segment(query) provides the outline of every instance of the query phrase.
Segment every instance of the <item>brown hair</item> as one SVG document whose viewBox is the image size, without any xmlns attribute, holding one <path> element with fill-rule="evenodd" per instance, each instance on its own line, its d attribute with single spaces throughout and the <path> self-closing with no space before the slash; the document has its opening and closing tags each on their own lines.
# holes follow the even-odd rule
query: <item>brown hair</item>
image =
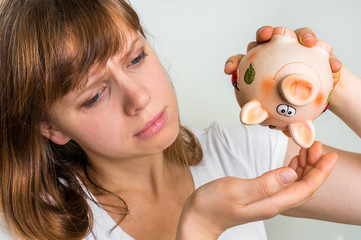
<svg viewBox="0 0 361 240">
<path fill-rule="evenodd" d="M 12 233 L 22 239 L 83 239 L 91 228 L 91 212 L 87 203 L 87 196 L 81 184 L 88 181 L 81 181 L 86 174 L 87 159 L 84 153 L 76 143 L 72 141 L 62 147 L 49 141 L 40 134 L 40 123 L 48 119 L 48 109 L 59 99 L 70 91 L 82 85 L 91 66 L 102 66 L 110 57 L 123 48 L 127 40 L 127 30 L 137 31 L 144 34 L 135 11 L 123 0 L 2 0 L 0 7 L 0 144 L 0 205 L 4 218 Z M 182 126 L 176 141 L 165 152 L 168 158 L 185 165 L 194 165 L 202 159 L 202 150 L 194 135 Z"/>
</svg>

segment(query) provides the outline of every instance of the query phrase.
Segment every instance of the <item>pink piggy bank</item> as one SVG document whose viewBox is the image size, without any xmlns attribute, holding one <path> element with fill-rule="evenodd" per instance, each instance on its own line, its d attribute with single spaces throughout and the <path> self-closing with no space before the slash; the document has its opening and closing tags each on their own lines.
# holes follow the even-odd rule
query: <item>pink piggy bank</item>
<svg viewBox="0 0 361 240">
<path fill-rule="evenodd" d="M 300 146 L 304 148 L 310 147 L 314 141 L 315 137 L 315 131 L 312 121 L 318 117 L 328 106 L 328 102 L 333 86 L 333 77 L 329 62 L 329 58 L 332 51 L 332 47 L 329 43 L 319 40 L 315 46 L 310 48 L 301 45 L 298 41 L 296 34 L 291 29 L 280 27 L 274 29 L 273 36 L 269 42 L 259 45 L 248 52 L 246 56 L 242 59 L 238 67 L 237 74 L 233 76 L 232 81 L 235 88 L 235 92 L 237 100 L 241 108 L 240 118 L 242 123 L 249 125 L 260 124 L 274 129 L 278 129 L 282 130 L 296 142 Z"/>
</svg>

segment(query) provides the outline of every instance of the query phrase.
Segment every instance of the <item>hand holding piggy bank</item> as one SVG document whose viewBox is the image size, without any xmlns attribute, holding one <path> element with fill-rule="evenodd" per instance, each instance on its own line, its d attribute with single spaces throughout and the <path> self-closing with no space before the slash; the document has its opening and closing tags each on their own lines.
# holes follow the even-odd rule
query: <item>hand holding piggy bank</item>
<svg viewBox="0 0 361 240">
<path fill-rule="evenodd" d="M 249 125 L 260 124 L 275 129 L 283 130 L 286 134 L 290 135 L 297 144 L 304 148 L 310 147 L 314 141 L 315 137 L 315 131 L 312 121 L 318 117 L 327 107 L 333 86 L 333 77 L 329 62 L 329 58 L 332 51 L 332 47 L 329 43 L 319 40 L 314 47 L 310 48 L 301 45 L 298 41 L 296 34 L 291 29 L 280 27 L 274 29 L 272 38 L 269 42 L 261 44 L 249 51 L 239 64 L 237 72 L 232 79 L 237 100 L 241 108 L 240 118 L 242 123 Z"/>
</svg>

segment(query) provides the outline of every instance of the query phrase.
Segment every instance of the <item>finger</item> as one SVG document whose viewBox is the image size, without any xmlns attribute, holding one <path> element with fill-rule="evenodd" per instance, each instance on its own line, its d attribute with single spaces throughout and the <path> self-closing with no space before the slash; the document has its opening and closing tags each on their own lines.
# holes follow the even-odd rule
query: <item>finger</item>
<svg viewBox="0 0 361 240">
<path fill-rule="evenodd" d="M 297 175 L 294 170 L 288 167 L 281 167 L 283 168 L 276 169 L 268 172 L 256 178 L 247 180 L 245 185 L 244 182 L 242 188 L 241 194 L 247 194 L 247 198 L 244 196 L 240 196 L 239 195 L 240 199 L 247 199 L 246 204 L 262 200 L 262 199 L 269 198 L 283 189 L 287 186 L 291 184 L 297 179 Z"/>
<path fill-rule="evenodd" d="M 316 142 L 313 143 L 310 148 L 307 149 L 307 154 L 306 165 L 303 172 L 302 176 L 304 176 L 308 174 L 309 172 L 314 166 L 318 161 L 322 157 L 323 151 L 322 143 L 316 141 Z"/>
<path fill-rule="evenodd" d="M 332 54 L 329 60 L 333 76 L 333 86 L 335 87 L 339 81 L 341 76 L 340 71 L 342 67 L 342 63 Z"/>
<path fill-rule="evenodd" d="M 247 47 L 247 52 L 248 52 L 252 49 L 259 45 L 261 43 L 254 41 L 252 42 L 250 42 Z"/>
<path fill-rule="evenodd" d="M 318 142 L 314 142 L 310 148 L 306 149 L 302 148 L 299 153 L 299 164 L 296 170 L 296 172 L 298 175 L 298 181 L 302 179 L 304 175 L 305 175 L 312 169 L 314 165 L 322 156 L 322 143 Z"/>
<path fill-rule="evenodd" d="M 326 179 L 335 165 L 338 157 L 336 153 L 327 153 L 321 157 L 310 171 L 305 175 L 301 181 L 295 183 L 284 189 L 284 190 L 280 195 L 284 194 L 288 194 L 298 196 L 299 199 L 302 200 L 302 198 L 306 199 L 314 193 Z M 291 198 L 287 197 L 292 203 Z"/>
<path fill-rule="evenodd" d="M 254 202 L 248 205 L 246 214 L 250 217 L 255 216 L 260 216 L 260 219 L 270 218 L 286 210 L 296 206 L 308 200 L 316 191 L 320 186 L 326 179 L 335 165 L 337 160 L 337 154 L 333 153 L 329 153 L 324 155 L 316 165 L 302 181 L 294 183 L 286 187 L 282 190 L 268 198 L 263 199 L 257 202 Z"/>
<path fill-rule="evenodd" d="M 341 72 L 335 72 L 337 73 L 333 73 L 333 87 L 335 87 L 338 83 L 340 79 L 341 74 L 339 73 Z"/>
<path fill-rule="evenodd" d="M 301 148 L 299 152 L 299 166 L 303 168 L 306 166 L 307 158 L 307 149 Z"/>
<path fill-rule="evenodd" d="M 224 71 L 226 74 L 230 75 L 237 70 L 240 61 L 241 61 L 244 56 L 243 54 L 239 54 L 237 55 L 231 56 L 231 57 L 227 59 L 225 66 Z"/>
<path fill-rule="evenodd" d="M 299 156 L 296 156 L 292 158 L 288 166 L 289 167 L 296 171 L 297 168 L 299 164 Z"/>
<path fill-rule="evenodd" d="M 260 43 L 262 43 L 270 40 L 273 34 L 273 27 L 269 26 L 264 26 L 260 28 L 259 28 L 256 33 L 256 41 Z"/>
<path fill-rule="evenodd" d="M 296 182 L 297 181 L 298 181 L 302 179 L 304 170 L 302 166 L 300 166 L 299 157 L 300 156 L 296 156 L 292 158 L 289 164 L 289 168 L 290 167 L 296 172 L 297 176 Z"/>
<path fill-rule="evenodd" d="M 339 72 L 341 70 L 342 64 L 333 54 L 331 55 L 329 60 L 332 71 L 332 72 L 336 73 L 334 72 Z"/>
<path fill-rule="evenodd" d="M 315 34 L 311 29 L 307 28 L 298 28 L 300 29 L 296 29 L 295 32 L 297 35 L 299 42 L 303 45 L 309 47 L 311 47 L 315 45 L 317 41 L 317 38 Z"/>
<path fill-rule="evenodd" d="M 297 181 L 300 181 L 303 177 L 305 170 L 305 169 L 307 165 L 307 149 L 301 148 L 299 151 L 298 161 L 298 165 L 295 171 L 296 171 L 297 175 L 298 176 Z"/>
<path fill-rule="evenodd" d="M 311 146 L 311 147 L 307 149 L 307 165 L 315 165 L 319 159 L 321 159 L 323 153 L 323 149 L 322 144 L 321 142 L 315 141 Z"/>
</svg>

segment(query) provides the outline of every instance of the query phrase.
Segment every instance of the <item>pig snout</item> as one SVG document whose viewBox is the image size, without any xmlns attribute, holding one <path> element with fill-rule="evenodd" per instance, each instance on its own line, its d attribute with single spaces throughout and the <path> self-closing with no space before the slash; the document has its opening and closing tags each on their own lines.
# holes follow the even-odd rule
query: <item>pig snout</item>
<svg viewBox="0 0 361 240">
<path fill-rule="evenodd" d="M 300 74 L 289 74 L 282 79 L 279 83 L 278 88 L 279 86 L 279 91 L 284 100 L 294 106 L 300 107 L 305 106 L 309 104 L 314 101 L 318 94 L 318 87 L 311 78 L 306 75 Z"/>
</svg>

